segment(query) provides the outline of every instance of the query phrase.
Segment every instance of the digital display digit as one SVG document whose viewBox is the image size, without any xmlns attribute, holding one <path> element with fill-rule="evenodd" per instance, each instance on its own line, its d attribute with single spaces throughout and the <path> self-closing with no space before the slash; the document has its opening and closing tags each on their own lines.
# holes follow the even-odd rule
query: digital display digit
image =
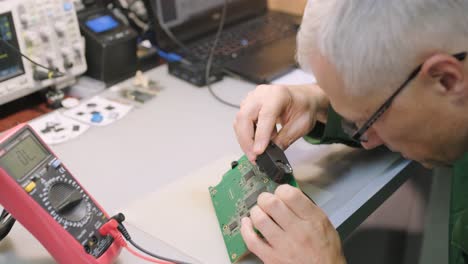
<svg viewBox="0 0 468 264">
<path fill-rule="evenodd" d="M 27 174 L 44 160 L 48 157 L 49 153 L 40 145 L 38 141 L 31 136 L 28 136 L 20 142 L 15 145 L 3 155 L 0 159 L 0 167 L 4 168 L 12 177 L 16 179 L 20 179 Z"/>
</svg>

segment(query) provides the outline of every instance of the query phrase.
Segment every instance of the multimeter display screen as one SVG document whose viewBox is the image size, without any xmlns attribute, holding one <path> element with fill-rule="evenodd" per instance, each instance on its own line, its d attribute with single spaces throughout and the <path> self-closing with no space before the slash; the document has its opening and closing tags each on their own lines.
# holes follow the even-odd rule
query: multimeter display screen
<svg viewBox="0 0 468 264">
<path fill-rule="evenodd" d="M 18 143 L 0 158 L 0 167 L 3 167 L 13 178 L 20 179 L 28 173 L 45 159 L 48 157 L 49 153 L 31 136 L 28 136 Z"/>
<path fill-rule="evenodd" d="M 97 33 L 101 33 L 115 28 L 119 26 L 119 24 L 112 16 L 108 15 L 104 15 L 96 18 L 91 19 L 87 21 L 86 22 L 87 27 L 90 28 L 93 32 Z"/>
</svg>

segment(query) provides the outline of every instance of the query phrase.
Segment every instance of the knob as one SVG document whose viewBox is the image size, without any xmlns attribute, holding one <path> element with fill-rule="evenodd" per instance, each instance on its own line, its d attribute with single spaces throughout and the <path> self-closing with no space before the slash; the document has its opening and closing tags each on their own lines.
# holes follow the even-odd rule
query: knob
<svg viewBox="0 0 468 264">
<path fill-rule="evenodd" d="M 19 17 L 21 24 L 25 27 L 27 27 L 29 24 L 29 16 L 26 14 L 21 14 Z"/>
<path fill-rule="evenodd" d="M 51 204 L 58 214 L 64 218 L 71 221 L 79 221 L 85 217 L 87 212 L 86 205 L 83 199 L 84 198 L 80 191 L 71 185 L 63 182 L 55 183 L 50 189 L 49 194 L 49 200 Z"/>
<path fill-rule="evenodd" d="M 61 52 L 62 53 L 63 61 L 63 65 L 65 69 L 69 69 L 73 67 L 73 61 L 70 59 L 72 52 L 69 48 L 63 48 Z"/>
<path fill-rule="evenodd" d="M 39 34 L 43 42 L 49 42 L 50 36 L 50 32 L 46 30 L 41 30 Z"/>
<path fill-rule="evenodd" d="M 82 47 L 82 45 L 77 43 L 76 43 L 72 45 L 73 50 L 77 55 L 81 55 Z"/>
<path fill-rule="evenodd" d="M 73 68 L 74 64 L 70 59 L 67 58 L 69 57 L 64 57 L 63 65 L 65 69 L 69 69 Z"/>
<path fill-rule="evenodd" d="M 39 38 L 36 32 L 34 32 L 28 31 L 30 32 L 26 32 L 24 36 L 25 38 L 26 45 L 31 47 L 37 44 L 38 42 L 38 38 Z"/>
<path fill-rule="evenodd" d="M 55 26 L 55 30 L 57 34 L 59 37 L 63 37 L 65 33 L 66 28 L 64 23 L 60 22 L 57 22 Z"/>
<path fill-rule="evenodd" d="M 46 53 L 45 58 L 50 68 L 54 68 L 54 55 L 51 53 Z"/>
</svg>

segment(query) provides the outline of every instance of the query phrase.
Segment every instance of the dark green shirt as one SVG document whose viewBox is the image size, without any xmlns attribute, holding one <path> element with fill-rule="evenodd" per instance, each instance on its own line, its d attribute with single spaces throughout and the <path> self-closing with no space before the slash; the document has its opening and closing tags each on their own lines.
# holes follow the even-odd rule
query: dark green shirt
<svg viewBox="0 0 468 264">
<path fill-rule="evenodd" d="M 454 164 L 452 184 L 449 223 L 449 264 L 468 264 L 468 152 L 463 157 Z M 328 119 L 326 125 L 318 123 L 312 132 L 311 132 L 304 138 L 309 142 L 313 144 L 323 144 L 342 143 L 350 146 L 361 147 L 351 140 L 343 131 L 341 127 L 341 117 L 330 107 L 328 114 Z"/>
</svg>

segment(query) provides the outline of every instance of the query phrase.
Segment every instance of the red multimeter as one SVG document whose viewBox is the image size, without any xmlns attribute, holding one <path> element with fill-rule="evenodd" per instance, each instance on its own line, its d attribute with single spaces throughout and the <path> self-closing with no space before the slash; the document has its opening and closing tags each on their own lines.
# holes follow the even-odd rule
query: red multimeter
<svg viewBox="0 0 468 264">
<path fill-rule="evenodd" d="M 61 162 L 41 140 L 29 126 L 24 124 L 16 127 L 4 133 L 0 138 L 0 204 L 18 221 L 35 236 L 54 258 L 59 263 L 80 263 L 100 264 L 111 263 L 118 257 L 122 247 L 109 235 L 102 236 L 99 232 L 99 228 L 109 221 L 109 216 L 82 187 Z"/>
</svg>

